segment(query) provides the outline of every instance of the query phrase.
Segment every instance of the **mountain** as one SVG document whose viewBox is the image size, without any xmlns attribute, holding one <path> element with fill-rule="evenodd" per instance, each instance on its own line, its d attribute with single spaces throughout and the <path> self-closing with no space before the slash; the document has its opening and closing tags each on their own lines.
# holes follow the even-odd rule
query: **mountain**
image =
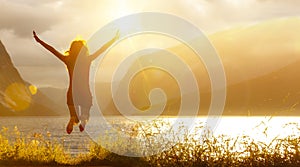
<svg viewBox="0 0 300 167">
<path fill-rule="evenodd" d="M 184 69 L 180 68 L 180 63 L 172 61 L 172 57 L 168 59 L 165 51 L 158 51 L 144 54 L 140 57 L 129 62 L 124 62 L 122 63 L 130 65 L 129 69 L 119 71 L 118 76 L 112 83 L 102 82 L 96 83 L 96 93 L 98 105 L 100 106 L 104 115 L 117 115 L 121 114 L 117 108 L 114 101 L 112 99 L 111 85 L 117 85 L 114 94 L 115 100 L 119 99 L 118 105 L 122 110 L 122 114 L 137 115 L 151 115 L 155 112 L 159 111 L 163 104 L 162 102 L 165 96 L 166 102 L 165 110 L 160 114 L 165 115 L 174 115 L 178 113 L 180 107 L 181 97 L 180 87 L 178 81 L 179 78 L 185 85 L 185 92 L 182 92 L 182 96 L 186 97 L 187 103 L 185 114 L 190 115 L 189 111 L 195 104 L 194 98 L 196 91 L 189 88 L 191 86 L 186 73 L 191 69 Z M 208 98 L 203 98 L 204 89 L 208 86 L 204 82 L 210 83 L 207 76 L 206 79 L 201 78 L 198 85 L 201 93 L 201 110 L 207 110 L 209 105 L 204 105 L 204 103 L 209 103 Z M 152 68 L 145 69 L 141 72 L 135 73 L 137 68 L 149 65 L 153 66 L 154 63 L 160 63 L 165 65 L 166 69 Z M 164 96 L 151 91 L 160 89 L 164 91 Z M 197 65 L 197 70 L 202 69 L 205 77 L 206 75 L 204 66 Z M 130 102 L 141 112 L 134 112 L 130 106 Z M 173 72 L 173 76 L 167 73 L 166 67 L 168 68 Z M 129 88 L 128 92 L 124 92 L 125 88 Z M 158 61 L 155 62 L 152 58 L 157 58 Z M 126 101 L 127 97 L 129 97 L 131 101 Z M 101 71 L 107 71 L 104 67 Z M 134 74 L 133 77 L 129 74 Z M 182 58 L 186 58 L 184 55 Z M 206 96 L 210 98 L 210 95 Z M 149 109 L 151 111 L 145 111 Z M 189 63 L 195 62 L 193 61 Z"/>
<path fill-rule="evenodd" d="M 43 93 L 43 94 L 47 96 L 47 98 L 51 99 L 53 102 L 61 108 L 65 108 L 63 109 L 68 110 L 66 104 L 66 94 L 67 90 L 62 88 L 46 87 L 42 87 L 38 89 L 40 90 L 39 91 Z"/>
<path fill-rule="evenodd" d="M 271 20 L 255 24 L 250 26 L 238 27 L 215 33 L 209 36 L 209 38 L 219 54 L 224 65 L 228 84 L 234 84 L 242 81 L 251 79 L 271 73 L 292 63 L 300 60 L 300 49 L 299 45 L 300 41 L 300 18 L 290 18 Z"/>
<path fill-rule="evenodd" d="M 7 51 L 0 40 L 0 116 L 54 116 L 65 115 L 66 113 L 63 108 L 58 105 L 51 100 L 43 93 L 39 90 L 33 85 L 23 80 L 17 69 L 15 68 Z"/>
<path fill-rule="evenodd" d="M 227 79 L 227 94 L 226 105 L 224 115 L 300 115 L 297 111 L 300 100 L 299 91 L 300 93 L 300 77 L 297 72 L 300 71 L 300 33 L 298 29 L 300 28 L 300 18 L 288 18 L 284 19 L 272 20 L 246 27 L 240 27 L 216 33 L 209 36 L 209 37 L 219 54 L 223 62 Z"/>
<path fill-rule="evenodd" d="M 297 61 L 282 68 L 275 70 L 268 74 L 249 80 L 232 85 L 228 87 L 227 102 L 227 107 L 226 105 L 227 112 L 224 114 L 233 115 L 272 115 L 295 116 L 295 115 L 299 116 L 300 114 L 298 111 L 300 108 L 299 104 L 300 100 L 300 75 L 298 74 L 300 70 L 300 61 Z"/>
<path fill-rule="evenodd" d="M 272 20 L 249 26 L 234 28 L 208 35 L 210 40 L 216 49 L 223 63 L 227 82 L 227 93 L 225 109 L 222 115 L 268 115 L 299 116 L 300 114 L 297 110 L 300 109 L 298 104 L 300 101 L 300 75 L 298 74 L 300 70 L 300 18 L 288 18 L 284 19 Z M 168 97 L 173 97 L 168 101 L 166 109 L 162 114 L 169 115 L 177 115 L 176 109 L 180 106 L 180 97 L 175 92 L 178 88 L 171 79 L 161 72 L 156 73 L 148 71 L 148 75 L 134 77 L 130 85 L 129 94 L 133 104 L 140 109 L 147 108 L 150 104 L 148 99 L 149 89 L 155 87 L 163 88 Z M 192 51 L 188 51 L 184 45 L 180 45 L 167 49 L 179 55 L 189 66 L 195 75 L 199 86 L 200 98 L 200 115 L 206 115 L 210 104 L 211 93 L 210 92 L 210 80 L 204 65 Z M 117 110 L 111 98 L 110 83 L 103 83 L 98 85 L 96 90 L 99 94 L 98 103 L 104 107 L 103 113 L 116 115 L 120 114 Z M 159 53 L 151 53 L 162 60 L 163 56 Z M 120 80 L 121 85 L 125 84 Z M 115 95 L 118 96 L 118 90 Z"/>
</svg>

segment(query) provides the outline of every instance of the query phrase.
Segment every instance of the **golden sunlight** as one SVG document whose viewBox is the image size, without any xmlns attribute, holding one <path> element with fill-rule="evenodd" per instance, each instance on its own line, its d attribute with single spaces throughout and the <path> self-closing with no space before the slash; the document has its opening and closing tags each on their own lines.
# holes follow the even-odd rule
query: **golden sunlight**
<svg viewBox="0 0 300 167">
<path fill-rule="evenodd" d="M 132 13 L 131 9 L 128 4 L 128 2 L 120 0 L 116 5 L 115 3 L 116 7 L 116 9 L 114 12 L 113 10 L 111 14 L 118 17 L 124 16 L 129 14 Z"/>
<path fill-rule="evenodd" d="M 237 7 L 238 6 L 244 3 L 243 1 L 237 0 L 226 0 L 226 2 Z"/>
<path fill-rule="evenodd" d="M 85 41 L 81 35 L 77 35 L 73 41 Z"/>
<path fill-rule="evenodd" d="M 37 93 L 37 87 L 33 85 L 31 85 L 27 88 L 29 88 L 31 94 L 34 95 Z"/>
</svg>

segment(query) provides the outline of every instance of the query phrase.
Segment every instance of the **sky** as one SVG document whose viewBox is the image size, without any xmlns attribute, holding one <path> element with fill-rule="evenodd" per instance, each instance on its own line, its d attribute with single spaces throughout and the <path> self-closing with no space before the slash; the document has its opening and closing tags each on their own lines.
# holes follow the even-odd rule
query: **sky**
<svg viewBox="0 0 300 167">
<path fill-rule="evenodd" d="M 89 39 L 95 32 L 106 24 L 120 17 L 139 12 L 162 12 L 176 15 L 194 24 L 208 34 L 232 28 L 232 27 L 249 25 L 273 19 L 300 16 L 300 1 L 296 0 L 246 0 L 242 1 L 238 0 L 165 0 L 167 1 L 155 0 L 150 1 L 144 0 L 88 0 L 84 1 L 78 0 L 43 0 L 39 1 L 33 0 L 0 0 L 0 40 L 3 42 L 11 56 L 14 63 L 19 70 L 24 79 L 39 87 L 43 87 L 48 86 L 64 88 L 68 85 L 67 73 L 63 64 L 48 52 L 36 43 L 32 37 L 32 30 L 36 30 L 40 37 L 60 51 L 66 51 L 69 47 L 71 41 L 78 35 L 85 39 Z"/>
</svg>

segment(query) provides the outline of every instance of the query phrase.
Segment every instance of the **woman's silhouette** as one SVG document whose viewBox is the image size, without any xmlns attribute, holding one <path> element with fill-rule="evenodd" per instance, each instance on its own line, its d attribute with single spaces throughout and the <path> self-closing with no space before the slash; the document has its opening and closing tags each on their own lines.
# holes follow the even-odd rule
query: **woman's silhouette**
<svg viewBox="0 0 300 167">
<path fill-rule="evenodd" d="M 72 41 L 69 51 L 67 51 L 65 55 L 59 52 L 51 46 L 46 43 L 39 38 L 33 30 L 33 36 L 37 42 L 41 44 L 41 45 L 52 53 L 65 64 L 68 70 L 69 78 L 69 88 L 67 92 L 67 104 L 69 109 L 70 115 L 70 119 L 66 129 L 67 133 L 70 134 L 73 130 L 73 126 L 80 122 L 79 129 L 83 131 L 87 122 L 89 119 L 89 112 L 92 105 L 92 96 L 90 91 L 89 82 L 89 76 L 90 66 L 93 60 L 95 59 L 111 46 L 119 37 L 118 31 L 114 38 L 109 41 L 93 54 L 90 55 L 87 47 L 85 41 L 81 40 Z"/>
</svg>

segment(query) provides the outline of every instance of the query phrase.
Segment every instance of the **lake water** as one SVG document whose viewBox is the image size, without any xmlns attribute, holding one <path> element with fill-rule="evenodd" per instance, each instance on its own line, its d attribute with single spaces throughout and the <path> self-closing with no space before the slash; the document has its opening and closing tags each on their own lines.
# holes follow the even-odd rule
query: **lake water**
<svg viewBox="0 0 300 167">
<path fill-rule="evenodd" d="M 69 136 L 65 131 L 65 127 L 68 121 L 68 117 L 2 117 L 0 120 L 0 127 L 6 127 L 12 130 L 17 126 L 18 130 L 26 136 L 27 135 L 31 136 L 35 133 L 40 133 L 44 135 L 51 134 L 51 139 L 63 144 L 66 150 L 73 154 L 84 153 L 88 151 L 88 145 L 94 139 L 90 137 L 95 135 L 99 124 L 99 119 L 93 118 L 90 120 L 87 132 L 79 132 L 78 127 L 74 127 L 73 133 Z M 272 117 L 274 118 L 266 117 L 222 117 L 214 128 L 212 128 L 214 135 L 220 135 L 222 134 L 234 137 L 242 134 L 247 135 L 257 140 L 265 142 L 270 142 L 275 137 L 284 137 L 288 135 L 299 135 L 300 137 L 298 126 L 300 123 L 300 117 Z M 123 131 L 132 130 L 132 122 L 120 117 L 110 117 L 106 119 L 118 130 Z M 208 120 L 204 117 L 199 117 L 195 119 L 195 128 Z M 178 119 L 173 117 L 169 118 L 161 118 L 166 122 L 173 122 Z M 181 118 L 182 120 L 190 118 Z M 110 131 L 110 128 L 105 130 Z"/>
</svg>

